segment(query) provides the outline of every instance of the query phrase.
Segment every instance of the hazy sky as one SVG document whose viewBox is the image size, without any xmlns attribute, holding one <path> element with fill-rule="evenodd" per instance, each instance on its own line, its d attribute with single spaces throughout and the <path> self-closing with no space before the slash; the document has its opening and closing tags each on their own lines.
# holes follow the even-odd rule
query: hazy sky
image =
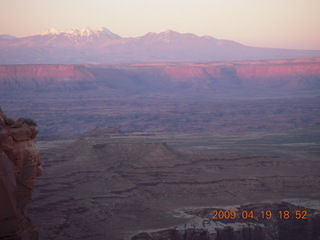
<svg viewBox="0 0 320 240">
<path fill-rule="evenodd" d="M 59 29 L 80 29 L 88 26 L 92 28 L 105 27 L 123 37 L 134 37 L 143 35 L 149 32 L 159 32 L 170 29 L 183 33 L 191 32 L 200 35 L 209 35 L 221 39 L 228 39 L 254 46 L 306 49 L 320 49 L 320 0 L 0 0 L 0 33 L 13 35 L 19 37 L 33 35 L 52 27 Z"/>
</svg>

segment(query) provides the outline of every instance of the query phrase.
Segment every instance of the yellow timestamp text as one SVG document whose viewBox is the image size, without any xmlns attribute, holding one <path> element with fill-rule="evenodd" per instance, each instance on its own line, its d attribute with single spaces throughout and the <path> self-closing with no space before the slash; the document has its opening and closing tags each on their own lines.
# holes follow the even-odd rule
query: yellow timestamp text
<svg viewBox="0 0 320 240">
<path fill-rule="evenodd" d="M 305 210 L 298 210 L 294 211 L 284 210 L 277 211 L 265 210 L 258 212 L 244 210 L 242 211 L 217 210 L 213 210 L 215 211 L 212 211 L 213 216 L 211 218 L 215 220 L 237 219 L 244 219 L 242 220 L 251 219 L 270 219 L 274 217 L 276 217 L 280 219 L 308 219 L 308 212 Z"/>
</svg>

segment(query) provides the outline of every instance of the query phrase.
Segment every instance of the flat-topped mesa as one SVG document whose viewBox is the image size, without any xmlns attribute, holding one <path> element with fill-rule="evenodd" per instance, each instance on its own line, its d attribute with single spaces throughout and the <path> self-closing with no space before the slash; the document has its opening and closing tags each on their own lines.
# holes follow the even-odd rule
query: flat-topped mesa
<svg viewBox="0 0 320 240">
<path fill-rule="evenodd" d="M 35 178 L 41 175 L 42 169 L 39 157 L 39 152 L 36 145 L 36 137 L 39 131 L 35 129 L 37 123 L 31 119 L 20 118 L 16 121 L 6 116 L 0 108 L 0 203 L 0 239 L 9 239 L 38 240 L 38 232 L 36 228 L 31 222 L 26 213 L 26 205 L 31 202 L 32 191 L 34 186 Z"/>
<path fill-rule="evenodd" d="M 8 92 L 17 90 L 46 91 L 51 91 L 72 90 L 79 91 L 97 89 L 107 92 L 119 91 L 138 90 L 144 93 L 149 92 L 153 93 L 157 91 L 162 93 L 167 92 L 180 92 L 198 94 L 199 89 L 206 90 L 208 95 L 211 97 L 213 92 L 224 92 L 231 89 L 234 92 L 242 94 L 245 90 L 259 95 L 264 94 L 274 96 L 275 91 L 285 94 L 292 94 L 296 96 L 296 92 L 315 91 L 319 91 L 320 87 L 319 81 L 320 75 L 320 58 L 303 58 L 287 60 L 239 61 L 204 63 L 165 63 L 110 65 L 54 65 L 50 64 L 28 65 L 4 65 L 0 66 L 0 91 Z"/>
</svg>

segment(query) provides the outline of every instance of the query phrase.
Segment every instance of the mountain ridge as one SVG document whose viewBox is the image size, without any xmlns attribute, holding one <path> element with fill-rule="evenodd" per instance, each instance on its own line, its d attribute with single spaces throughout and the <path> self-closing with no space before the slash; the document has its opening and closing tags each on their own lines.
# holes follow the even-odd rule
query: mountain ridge
<svg viewBox="0 0 320 240">
<path fill-rule="evenodd" d="M 96 38 L 105 37 L 112 39 L 117 39 L 121 38 L 120 36 L 103 27 L 102 28 L 92 29 L 88 27 L 87 27 L 80 30 L 76 29 L 60 30 L 53 28 L 48 29 L 40 33 L 39 35 L 43 36 L 54 35 L 61 35 L 59 34 L 65 35 L 69 38 L 72 39 L 81 37 L 85 37 L 89 38 L 96 37 Z"/>
<path fill-rule="evenodd" d="M 0 64 L 107 64 L 166 62 L 202 62 L 244 60 L 277 59 L 288 59 L 306 57 L 320 57 L 320 50 L 292 50 L 284 49 L 251 47 L 229 40 L 223 40 L 208 36 L 200 36 L 190 33 L 180 33 L 170 30 L 159 33 L 153 33 L 151 32 L 139 37 L 124 38 L 112 32 L 106 28 L 92 29 L 88 27 L 80 30 L 75 29 L 71 30 L 57 30 L 53 28 L 36 35 L 21 38 L 5 39 L 0 38 Z"/>
</svg>

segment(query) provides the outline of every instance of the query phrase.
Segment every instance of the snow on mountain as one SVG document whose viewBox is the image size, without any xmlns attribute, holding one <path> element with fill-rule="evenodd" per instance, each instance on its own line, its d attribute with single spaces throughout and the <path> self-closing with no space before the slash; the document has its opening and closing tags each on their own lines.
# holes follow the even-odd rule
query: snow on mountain
<svg viewBox="0 0 320 240">
<path fill-rule="evenodd" d="M 186 39 L 192 40 L 199 37 L 193 34 L 188 33 L 186 34 L 182 34 L 178 32 L 168 29 L 166 31 L 159 33 L 157 33 L 151 32 L 139 38 L 147 42 L 163 42 L 167 43 L 180 41 L 183 40 L 188 40 Z"/>
<path fill-rule="evenodd" d="M 49 28 L 51 29 L 47 29 L 40 33 L 39 35 L 43 36 L 48 35 L 57 35 L 61 33 L 62 32 L 54 28 Z"/>
<path fill-rule="evenodd" d="M 69 64 L 96 63 L 104 63 L 111 64 L 116 63 L 149 62 L 206 62 L 215 61 L 238 60 L 273 59 L 281 58 L 320 57 L 320 51 L 291 50 L 249 47 L 233 41 L 217 39 L 209 36 L 204 36 L 200 37 L 191 33 L 181 33 L 169 30 L 159 33 L 148 33 L 143 36 L 128 38 L 123 38 L 105 28 L 98 28 L 94 29 L 88 27 L 78 30 L 79 29 L 58 30 L 54 28 L 46 30 L 39 34 L 27 37 L 12 39 L 0 39 L 0 64 L 59 63 Z"/>
<path fill-rule="evenodd" d="M 44 31 L 39 34 L 42 36 L 49 36 L 60 35 L 65 36 L 70 39 L 77 40 L 82 39 L 80 38 L 85 38 L 88 40 L 95 40 L 103 38 L 104 40 L 105 38 L 112 39 L 117 39 L 122 38 L 118 35 L 113 33 L 109 30 L 107 28 L 101 27 L 103 28 L 92 29 L 88 27 L 81 29 L 80 30 L 76 29 L 58 30 L 54 28 L 51 28 Z"/>
<path fill-rule="evenodd" d="M 112 32 L 106 28 L 104 27 L 100 27 L 102 28 L 98 28 L 94 31 L 99 31 L 102 35 L 107 36 L 111 38 L 116 39 L 121 38 L 120 36 Z"/>
</svg>

